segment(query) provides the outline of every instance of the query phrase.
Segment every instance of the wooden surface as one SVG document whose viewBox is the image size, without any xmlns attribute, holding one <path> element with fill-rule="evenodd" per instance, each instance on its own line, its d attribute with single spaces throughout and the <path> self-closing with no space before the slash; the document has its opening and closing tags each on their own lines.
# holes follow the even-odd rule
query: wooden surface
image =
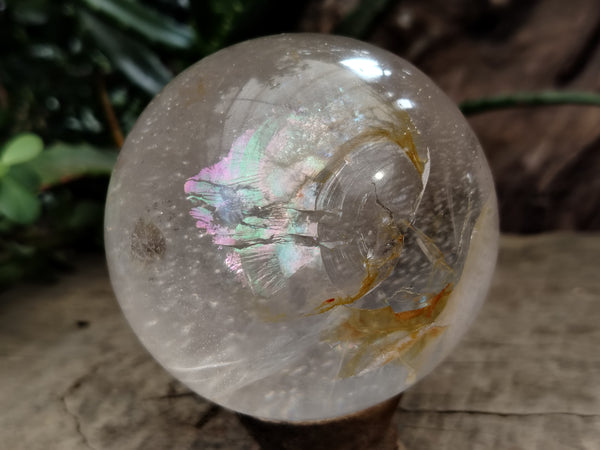
<svg viewBox="0 0 600 450">
<path fill-rule="evenodd" d="M 408 450 L 600 449 L 600 235 L 551 234 L 534 237 L 504 237 L 497 271 L 489 298 L 475 324 L 455 352 L 429 376 L 404 394 L 394 419 L 400 437 Z M 102 260 L 83 263 L 81 269 L 52 286 L 27 286 L 14 289 L 0 297 L 0 449 L 12 450 L 85 449 L 144 450 L 165 449 L 257 449 L 233 414 L 198 398 L 173 379 L 147 355 L 125 323 L 114 300 Z"/>
</svg>

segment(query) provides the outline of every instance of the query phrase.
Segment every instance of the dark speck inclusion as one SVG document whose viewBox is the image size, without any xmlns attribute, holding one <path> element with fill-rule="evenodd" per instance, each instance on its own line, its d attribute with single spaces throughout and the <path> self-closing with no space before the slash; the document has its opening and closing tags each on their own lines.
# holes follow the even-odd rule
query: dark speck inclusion
<svg viewBox="0 0 600 450">
<path fill-rule="evenodd" d="M 135 224 L 131 234 L 131 253 L 137 258 L 144 261 L 149 261 L 160 258 L 166 252 L 166 244 L 165 239 L 160 230 L 152 223 L 146 223 L 143 219 L 139 219 Z"/>
</svg>

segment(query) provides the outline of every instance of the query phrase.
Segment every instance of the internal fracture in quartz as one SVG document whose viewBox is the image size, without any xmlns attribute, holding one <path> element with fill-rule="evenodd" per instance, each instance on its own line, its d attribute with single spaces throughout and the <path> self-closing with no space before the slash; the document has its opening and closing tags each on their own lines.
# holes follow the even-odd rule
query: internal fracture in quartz
<svg viewBox="0 0 600 450">
<path fill-rule="evenodd" d="M 453 254 L 454 268 L 449 264 L 442 250 L 418 226 L 418 212 L 426 193 L 431 162 L 428 151 L 418 151 L 412 136 L 418 133 L 406 112 L 388 107 L 389 120 L 373 117 L 370 125 L 335 149 L 303 155 L 294 145 L 293 136 L 308 136 L 318 117 L 307 121 L 295 113 L 268 119 L 259 128 L 244 131 L 234 142 L 228 154 L 215 164 L 205 168 L 186 182 L 184 190 L 193 205 L 190 213 L 199 229 L 211 238 L 214 245 L 230 249 L 225 260 L 229 270 L 256 295 L 272 304 L 278 302 L 278 295 L 298 273 L 312 273 L 313 286 L 305 290 L 304 299 L 296 298 L 294 314 L 278 314 L 279 320 L 289 320 L 307 315 L 328 313 L 343 304 L 353 311 L 322 334 L 324 340 L 344 347 L 344 361 L 338 375 L 349 376 L 395 361 L 409 364 L 407 355 L 430 337 L 439 335 L 444 328 L 433 324 L 446 302 L 463 262 L 458 257 L 466 253 L 466 247 Z M 403 248 L 411 246 L 410 264 L 422 262 L 429 266 L 423 279 L 403 279 Z"/>
</svg>

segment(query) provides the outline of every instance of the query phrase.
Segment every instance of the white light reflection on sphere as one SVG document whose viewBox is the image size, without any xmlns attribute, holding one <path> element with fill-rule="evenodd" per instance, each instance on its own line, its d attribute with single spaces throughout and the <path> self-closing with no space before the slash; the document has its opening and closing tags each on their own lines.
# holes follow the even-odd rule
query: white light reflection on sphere
<svg viewBox="0 0 600 450">
<path fill-rule="evenodd" d="M 294 421 L 317 420 L 352 413 L 393 397 L 427 373 L 446 356 L 473 319 L 489 285 L 497 250 L 497 209 L 491 175 L 479 144 L 457 107 L 423 74 L 401 58 L 370 45 L 342 37 L 314 35 L 282 35 L 245 42 L 209 56 L 179 75 L 146 109 L 126 141 L 111 182 L 106 213 L 106 245 L 112 283 L 127 318 L 144 345 L 165 368 L 199 394 L 226 407 L 263 418 Z"/>
</svg>

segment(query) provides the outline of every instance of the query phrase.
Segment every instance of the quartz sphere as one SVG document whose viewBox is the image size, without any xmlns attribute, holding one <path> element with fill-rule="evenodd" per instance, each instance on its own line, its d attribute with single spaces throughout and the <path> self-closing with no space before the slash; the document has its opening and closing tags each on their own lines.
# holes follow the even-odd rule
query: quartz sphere
<svg viewBox="0 0 600 450">
<path fill-rule="evenodd" d="M 208 56 L 179 75 L 152 101 L 136 123 L 123 148 L 110 183 L 106 213 L 105 239 L 111 280 L 126 317 L 146 348 L 169 372 L 199 394 L 226 407 L 265 419 L 292 421 L 313 421 L 346 415 L 391 398 L 425 375 L 448 354 L 477 312 L 488 288 L 497 253 L 497 207 L 491 174 L 478 141 L 455 105 L 419 70 L 394 54 L 349 38 L 321 35 L 277 35 L 241 43 Z"/>
</svg>

